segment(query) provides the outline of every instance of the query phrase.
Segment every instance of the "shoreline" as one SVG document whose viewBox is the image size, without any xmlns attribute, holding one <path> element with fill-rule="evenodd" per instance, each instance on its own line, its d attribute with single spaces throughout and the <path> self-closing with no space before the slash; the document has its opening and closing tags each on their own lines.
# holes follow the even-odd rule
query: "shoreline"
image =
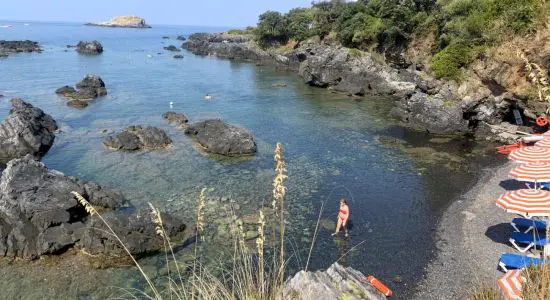
<svg viewBox="0 0 550 300">
<path fill-rule="evenodd" d="M 435 240 L 435 256 L 425 269 L 423 277 L 412 291 L 412 299 L 467 299 L 470 293 L 475 289 L 485 285 L 496 287 L 496 281 L 502 273 L 496 269 L 500 254 L 507 252 L 516 253 L 515 249 L 508 244 L 508 239 L 511 235 L 512 227 L 508 224 L 514 216 L 495 206 L 495 199 L 507 190 L 500 183 L 508 179 L 507 175 L 513 165 L 510 161 L 502 165 L 485 168 L 481 176 L 468 192 L 458 198 L 446 210 L 438 223 Z"/>
</svg>

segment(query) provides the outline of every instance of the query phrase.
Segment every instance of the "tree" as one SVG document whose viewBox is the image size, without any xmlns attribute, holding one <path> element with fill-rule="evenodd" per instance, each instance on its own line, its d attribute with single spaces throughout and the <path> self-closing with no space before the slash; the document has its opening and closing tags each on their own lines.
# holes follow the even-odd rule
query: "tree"
<svg viewBox="0 0 550 300">
<path fill-rule="evenodd" d="M 289 11 L 289 13 L 285 16 L 287 25 L 286 27 L 287 29 L 289 38 L 294 39 L 300 41 L 304 40 L 314 35 L 312 28 L 313 18 L 313 13 L 310 9 L 302 8 L 297 8 Z"/>
<path fill-rule="evenodd" d="M 268 45 L 275 42 L 285 43 L 288 39 L 288 33 L 286 27 L 286 23 L 285 19 L 281 13 L 273 11 L 268 11 L 259 16 L 259 20 L 257 28 L 257 37 L 260 43 L 264 45 Z"/>
</svg>

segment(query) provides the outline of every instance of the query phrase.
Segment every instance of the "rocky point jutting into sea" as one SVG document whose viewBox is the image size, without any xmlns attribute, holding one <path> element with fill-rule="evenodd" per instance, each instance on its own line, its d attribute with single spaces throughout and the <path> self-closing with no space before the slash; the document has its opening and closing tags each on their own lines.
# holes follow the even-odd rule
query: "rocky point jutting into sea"
<svg viewBox="0 0 550 300">
<path fill-rule="evenodd" d="M 100 22 L 90 22 L 85 25 L 91 26 L 112 27 L 135 28 L 151 28 L 151 26 L 147 24 L 143 18 L 136 16 L 115 16 L 110 21 Z"/>
<path fill-rule="evenodd" d="M 247 60 L 284 67 L 297 72 L 307 84 L 345 93 L 350 96 L 381 95 L 393 96 L 396 105 L 392 111 L 407 126 L 437 134 L 474 134 L 477 138 L 510 142 L 517 138 L 516 131 L 532 132 L 530 128 L 514 125 L 512 110 L 517 109 L 523 117 L 534 120 L 538 114 L 546 110 L 545 104 L 535 101 L 529 101 L 526 94 L 518 92 L 518 82 L 510 82 L 509 77 L 525 82 L 521 69 L 521 62 L 500 61 L 496 58 L 482 58 L 474 62 L 471 68 L 465 69 L 465 80 L 459 83 L 452 81 L 436 79 L 424 72 L 425 66 L 417 62 L 403 61 L 404 53 L 399 53 L 400 61 L 394 63 L 376 52 L 362 52 L 356 49 L 346 48 L 329 39 L 321 40 L 313 38 L 299 43 L 291 50 L 286 51 L 263 49 L 256 43 L 252 35 L 220 33 L 198 33 L 190 35 L 182 47 L 198 55 L 208 55 L 235 60 Z"/>
</svg>

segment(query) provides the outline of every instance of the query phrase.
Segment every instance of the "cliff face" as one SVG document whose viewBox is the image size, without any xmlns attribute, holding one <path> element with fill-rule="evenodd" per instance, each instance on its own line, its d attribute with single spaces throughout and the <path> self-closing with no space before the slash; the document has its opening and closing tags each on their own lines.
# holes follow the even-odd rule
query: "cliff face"
<svg viewBox="0 0 550 300">
<path fill-rule="evenodd" d="M 86 25 L 92 26 L 115 27 L 138 28 L 151 28 L 151 26 L 147 24 L 143 18 L 135 16 L 119 16 L 113 17 L 110 21 L 95 23 L 87 23 Z"/>
<path fill-rule="evenodd" d="M 230 59 L 249 60 L 275 64 L 296 71 L 307 84 L 330 89 L 358 96 L 369 94 L 386 95 L 394 96 L 396 102 L 388 105 L 394 105 L 393 114 L 407 126 L 437 134 L 474 134 L 479 138 L 509 142 L 516 138 L 515 131 L 530 131 L 530 128 L 518 125 L 513 113 L 515 109 L 521 116 L 523 124 L 527 124 L 546 110 L 546 103 L 532 100 L 528 93 L 533 93 L 531 85 L 525 80 L 524 61 L 514 54 L 505 46 L 495 49 L 495 52 L 480 58 L 463 70 L 465 74 L 461 82 L 434 79 L 420 62 L 405 69 L 390 65 L 380 54 L 364 52 L 343 47 L 339 44 L 315 40 L 300 43 L 288 50 L 274 49 L 262 50 L 254 41 L 252 36 L 242 35 L 232 35 L 224 33 L 208 34 L 193 34 L 182 47 L 198 55 L 210 55 Z M 534 49 L 538 48 L 547 49 L 545 41 L 539 41 L 540 45 L 534 45 L 526 53 L 538 53 Z M 525 45 L 525 41 L 516 41 L 518 45 Z M 537 61 L 546 61 L 544 55 Z"/>
</svg>

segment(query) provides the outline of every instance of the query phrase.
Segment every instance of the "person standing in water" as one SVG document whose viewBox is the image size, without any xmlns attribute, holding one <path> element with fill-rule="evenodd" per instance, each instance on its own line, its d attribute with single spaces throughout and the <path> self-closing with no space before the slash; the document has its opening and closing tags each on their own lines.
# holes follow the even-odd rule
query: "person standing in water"
<svg viewBox="0 0 550 300">
<path fill-rule="evenodd" d="M 340 233 L 341 227 L 343 227 L 345 233 L 345 237 L 348 237 L 347 224 L 348 219 L 349 215 L 349 208 L 346 201 L 343 196 L 342 196 L 340 200 L 340 205 L 336 230 L 332 235 L 332 236 L 336 236 Z"/>
</svg>

